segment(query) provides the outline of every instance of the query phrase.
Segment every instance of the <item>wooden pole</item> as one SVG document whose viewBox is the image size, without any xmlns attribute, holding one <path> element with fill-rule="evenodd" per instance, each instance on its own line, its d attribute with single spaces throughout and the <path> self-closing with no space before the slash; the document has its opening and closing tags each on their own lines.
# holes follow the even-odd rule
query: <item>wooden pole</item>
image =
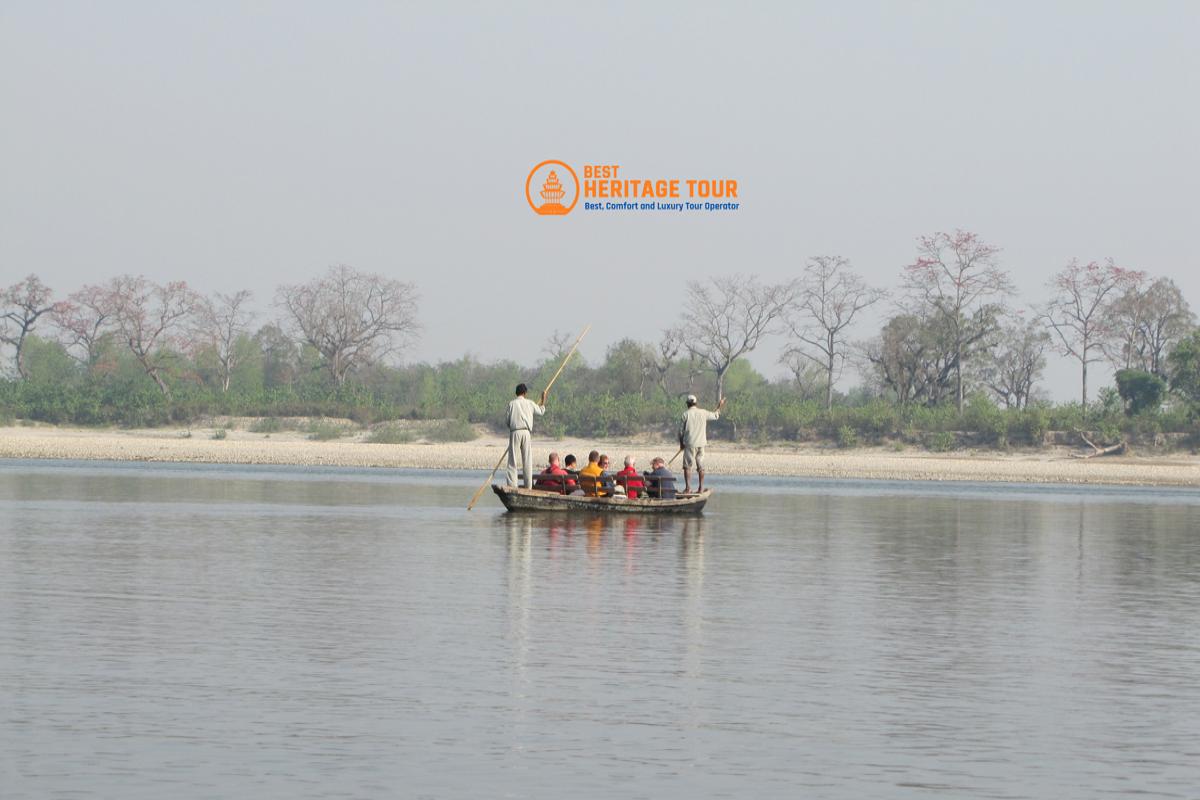
<svg viewBox="0 0 1200 800">
<path fill-rule="evenodd" d="M 543 395 L 548 395 L 550 389 L 563 371 L 569 359 L 574 353 L 580 343 L 590 330 L 592 324 L 588 324 L 576 340 L 564 358 L 560 366 L 546 387 L 543 391 Z"/>
<path fill-rule="evenodd" d="M 581 333 L 564 358 L 558 369 L 542 393 L 543 397 L 548 396 L 549 390 L 561 374 L 570 358 L 574 353 L 582 340 L 590 330 L 592 324 L 588 324 Z M 471 510 L 491 481 L 494 475 L 509 454 L 511 446 L 506 449 L 489 475 L 476 492 L 467 506 L 467 511 Z"/>
<path fill-rule="evenodd" d="M 500 458 L 487 478 L 475 493 L 467 507 L 467 510 L 470 511 L 478 500 L 492 479 L 494 475 L 508 455 L 509 449 L 507 446 Z"/>
</svg>

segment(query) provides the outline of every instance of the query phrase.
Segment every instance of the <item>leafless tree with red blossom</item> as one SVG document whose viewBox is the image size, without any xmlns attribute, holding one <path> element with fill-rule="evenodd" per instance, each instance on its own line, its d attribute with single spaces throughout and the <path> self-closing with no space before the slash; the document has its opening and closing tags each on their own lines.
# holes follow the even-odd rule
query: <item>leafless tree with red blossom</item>
<svg viewBox="0 0 1200 800">
<path fill-rule="evenodd" d="M 88 369 L 95 367 L 100 358 L 104 340 L 114 332 L 116 308 L 111 288 L 98 285 L 88 285 L 71 294 L 53 314 L 54 322 L 61 333 L 60 339 L 69 354 Z"/>
<path fill-rule="evenodd" d="M 922 309 L 911 309 L 920 316 L 941 320 L 950 336 L 950 352 L 952 356 L 957 410 L 962 413 L 965 395 L 963 376 L 965 361 L 980 350 L 979 344 L 999 330 L 1004 299 L 1014 291 L 1010 276 L 998 266 L 999 248 L 985 242 L 975 233 L 957 230 L 952 234 L 940 232 L 918 238 L 917 259 L 904 270 L 904 285 L 909 299 Z"/>
<path fill-rule="evenodd" d="M 54 311 L 61 306 L 53 300 L 53 292 L 33 273 L 0 293 L 0 341 L 13 346 L 15 350 L 14 358 L 17 375 L 23 380 L 27 377 L 24 358 L 25 343 L 41 317 Z"/>
<path fill-rule="evenodd" d="M 1052 277 L 1047 285 L 1056 293 L 1041 311 L 1041 318 L 1053 333 L 1061 353 L 1078 361 L 1081 367 L 1081 403 L 1086 412 L 1087 406 L 1088 366 L 1100 360 L 1104 342 L 1111 336 L 1115 321 L 1111 311 L 1112 302 L 1126 290 L 1139 284 L 1144 278 L 1144 273 L 1120 267 L 1110 258 L 1103 264 L 1093 261 L 1083 265 L 1075 259 Z"/>
<path fill-rule="evenodd" d="M 192 344 L 189 325 L 201 302 L 201 298 L 182 281 L 157 284 L 143 277 L 126 275 L 114 279 L 109 286 L 115 311 L 114 319 L 121 338 L 135 358 L 167 399 L 171 399 L 171 392 L 166 380 L 178 354 L 187 351 Z"/>
</svg>

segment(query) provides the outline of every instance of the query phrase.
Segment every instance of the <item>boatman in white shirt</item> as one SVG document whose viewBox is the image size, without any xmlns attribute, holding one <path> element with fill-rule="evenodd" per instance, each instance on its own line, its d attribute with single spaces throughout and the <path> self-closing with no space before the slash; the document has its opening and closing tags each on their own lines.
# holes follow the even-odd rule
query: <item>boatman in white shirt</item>
<svg viewBox="0 0 1200 800">
<path fill-rule="evenodd" d="M 507 421 L 509 432 L 509 442 L 507 476 L 507 484 L 514 487 L 518 486 L 517 455 L 519 451 L 521 458 L 525 489 L 532 489 L 534 466 L 532 462 L 531 435 L 534 417 L 545 413 L 546 392 L 543 392 L 539 402 L 535 403 L 526 397 L 528 389 L 525 383 L 520 383 L 515 388 L 516 397 L 507 405 Z"/>
<path fill-rule="evenodd" d="M 698 485 L 697 492 L 702 492 L 705 472 L 703 464 L 704 450 L 707 445 L 707 422 L 720 419 L 720 411 L 726 400 L 722 398 L 716 410 L 711 412 L 697 406 L 697 396 L 689 394 L 686 399 L 687 409 L 682 416 L 679 432 L 679 444 L 683 451 L 683 471 L 685 484 L 684 493 L 690 493 L 690 479 L 692 467 L 696 469 L 698 476 Z"/>
</svg>

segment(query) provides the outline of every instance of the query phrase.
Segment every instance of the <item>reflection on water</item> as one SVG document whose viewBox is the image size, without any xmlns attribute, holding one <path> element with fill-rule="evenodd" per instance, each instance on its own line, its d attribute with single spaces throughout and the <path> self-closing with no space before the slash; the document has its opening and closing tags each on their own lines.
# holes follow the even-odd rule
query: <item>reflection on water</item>
<svg viewBox="0 0 1200 800">
<path fill-rule="evenodd" d="M 4 799 L 58 796 L 169 797 L 492 796 L 545 797 L 1000 797 L 1193 796 L 1200 783 L 1200 506 L 1195 493 L 728 480 L 702 517 L 585 516 L 462 512 L 477 476 L 398 472 L 9 463 L 0 465 L 0 791 Z"/>
<path fill-rule="evenodd" d="M 497 519 L 497 525 L 504 526 L 511 548 L 523 549 L 530 546 L 544 546 L 549 558 L 561 549 L 571 550 L 577 538 L 585 537 L 588 554 L 594 557 L 600 556 L 607 540 L 621 540 L 629 569 L 633 568 L 637 549 L 648 544 L 646 537 L 656 538 L 666 535 L 678 540 L 683 551 L 690 552 L 702 547 L 705 517 L 673 515 L 656 516 L 605 514 L 578 514 L 530 512 L 502 514 Z"/>
</svg>

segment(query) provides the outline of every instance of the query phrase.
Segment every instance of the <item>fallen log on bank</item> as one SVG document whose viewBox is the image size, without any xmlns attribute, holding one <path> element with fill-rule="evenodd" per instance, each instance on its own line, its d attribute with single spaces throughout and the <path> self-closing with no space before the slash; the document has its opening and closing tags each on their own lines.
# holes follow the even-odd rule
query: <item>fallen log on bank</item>
<svg viewBox="0 0 1200 800">
<path fill-rule="evenodd" d="M 1096 444 L 1092 441 L 1081 431 L 1077 431 L 1081 439 L 1092 448 L 1093 452 L 1089 453 L 1074 453 L 1070 455 L 1075 458 L 1088 459 L 1100 456 L 1118 454 L 1125 454 L 1127 447 L 1127 442 L 1123 439 L 1115 444 L 1103 447 Z"/>
</svg>

